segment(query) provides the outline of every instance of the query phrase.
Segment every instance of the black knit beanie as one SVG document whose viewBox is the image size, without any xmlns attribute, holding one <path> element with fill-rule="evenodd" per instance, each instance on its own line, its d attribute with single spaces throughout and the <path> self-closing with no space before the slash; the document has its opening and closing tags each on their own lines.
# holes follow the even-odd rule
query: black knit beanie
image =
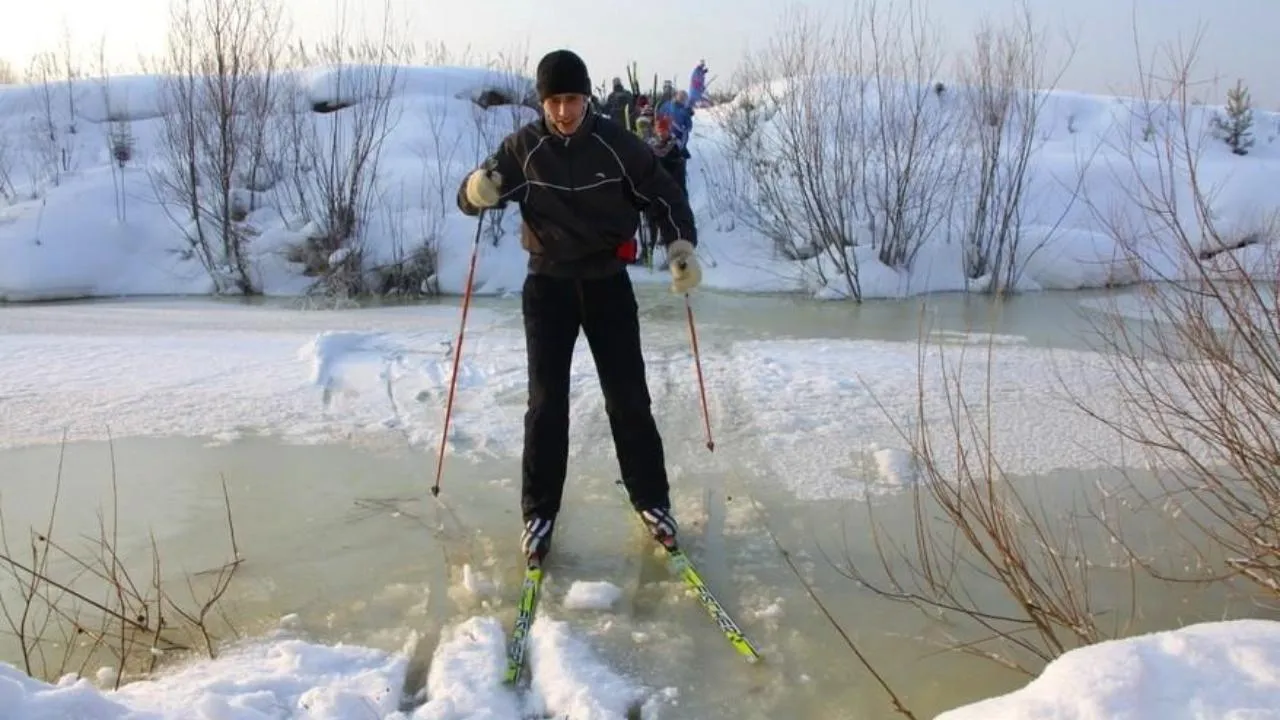
<svg viewBox="0 0 1280 720">
<path fill-rule="evenodd" d="M 555 95 L 570 93 L 591 96 L 592 92 L 590 79 L 585 63 L 578 55 L 568 50 L 557 50 L 547 54 L 542 58 L 537 67 L 536 87 L 540 101 Z"/>
</svg>

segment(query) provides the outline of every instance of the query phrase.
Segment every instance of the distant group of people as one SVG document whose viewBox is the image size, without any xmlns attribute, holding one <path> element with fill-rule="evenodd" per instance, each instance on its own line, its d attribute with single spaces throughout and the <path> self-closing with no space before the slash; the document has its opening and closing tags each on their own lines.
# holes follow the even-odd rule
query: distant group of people
<svg viewBox="0 0 1280 720">
<path fill-rule="evenodd" d="M 600 112 L 623 126 L 646 142 L 652 149 L 660 164 L 675 180 L 687 197 L 687 162 L 691 157 L 688 147 L 696 106 L 701 103 L 706 87 L 707 64 L 703 60 L 695 68 L 690 79 L 690 90 L 677 90 L 671 80 L 665 81 L 656 98 L 634 92 L 626 87 L 620 77 L 613 77 L 611 93 L 599 104 Z M 642 248 L 636 262 L 650 264 L 658 233 L 655 228 L 648 227 L 641 237 Z"/>
</svg>

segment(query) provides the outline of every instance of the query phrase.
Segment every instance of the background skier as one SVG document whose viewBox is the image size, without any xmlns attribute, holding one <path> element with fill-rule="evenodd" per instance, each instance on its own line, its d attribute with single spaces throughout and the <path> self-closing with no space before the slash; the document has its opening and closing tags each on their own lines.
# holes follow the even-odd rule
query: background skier
<svg viewBox="0 0 1280 720">
<path fill-rule="evenodd" d="M 604 111 L 611 119 L 629 129 L 634 129 L 634 123 L 636 118 L 635 103 L 635 96 L 630 90 L 626 89 L 620 77 L 613 77 L 612 90 L 605 100 Z"/>
</svg>

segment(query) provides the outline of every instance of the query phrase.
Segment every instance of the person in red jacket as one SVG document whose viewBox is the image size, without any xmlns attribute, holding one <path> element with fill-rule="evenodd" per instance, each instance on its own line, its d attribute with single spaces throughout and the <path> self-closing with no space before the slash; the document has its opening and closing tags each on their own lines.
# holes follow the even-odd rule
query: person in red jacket
<svg viewBox="0 0 1280 720">
<path fill-rule="evenodd" d="M 593 89 L 584 61 L 570 50 L 557 50 L 540 59 L 535 80 L 544 115 L 506 137 L 496 151 L 464 180 L 458 192 L 458 207 L 468 215 L 515 201 L 522 216 L 521 243 L 529 253 L 528 272 L 521 294 L 527 348 L 529 395 L 525 418 L 522 466 L 522 549 L 531 562 L 541 562 L 548 552 L 566 478 L 569 434 L 569 384 L 572 355 L 579 332 L 583 330 L 595 361 L 621 474 L 633 506 L 657 541 L 674 544 L 677 527 L 671 508 L 663 445 L 652 411 L 642 352 L 637 303 L 626 265 L 635 255 L 635 235 L 642 211 L 657 229 L 670 261 L 673 292 L 684 294 L 698 286 L 702 275 L 695 251 L 697 236 L 693 214 L 684 193 L 643 141 L 617 123 L 592 111 L 587 101 Z"/>
</svg>

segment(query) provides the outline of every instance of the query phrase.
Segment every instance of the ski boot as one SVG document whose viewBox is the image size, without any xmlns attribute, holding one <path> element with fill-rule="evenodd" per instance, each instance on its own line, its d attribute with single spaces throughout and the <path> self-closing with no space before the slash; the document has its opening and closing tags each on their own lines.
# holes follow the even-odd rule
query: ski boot
<svg viewBox="0 0 1280 720">
<path fill-rule="evenodd" d="M 554 521 L 538 517 L 531 517 L 525 521 L 521 536 L 521 548 L 529 565 L 536 565 L 540 566 L 549 551 Z"/>
<path fill-rule="evenodd" d="M 654 539 L 668 549 L 673 550 L 677 548 L 677 535 L 678 525 L 670 509 L 661 507 L 655 507 L 639 511 L 639 515 L 646 528 Z"/>
</svg>

